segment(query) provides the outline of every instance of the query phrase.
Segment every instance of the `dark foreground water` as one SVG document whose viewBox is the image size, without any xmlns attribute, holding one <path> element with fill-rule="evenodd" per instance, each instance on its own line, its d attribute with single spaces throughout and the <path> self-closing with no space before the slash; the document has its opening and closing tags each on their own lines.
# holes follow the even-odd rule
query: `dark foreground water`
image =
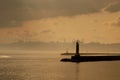
<svg viewBox="0 0 120 80">
<path fill-rule="evenodd" d="M 67 62 L 69 63 L 60 62 L 60 59 L 64 56 L 60 56 L 57 52 L 57 54 L 53 53 L 41 53 L 23 54 L 19 54 L 15 53 L 17 54 L 5 54 L 0 55 L 0 80 L 120 80 L 120 61 L 113 61 L 95 62 L 84 62 L 77 64 L 78 63 L 73 63 Z"/>
</svg>

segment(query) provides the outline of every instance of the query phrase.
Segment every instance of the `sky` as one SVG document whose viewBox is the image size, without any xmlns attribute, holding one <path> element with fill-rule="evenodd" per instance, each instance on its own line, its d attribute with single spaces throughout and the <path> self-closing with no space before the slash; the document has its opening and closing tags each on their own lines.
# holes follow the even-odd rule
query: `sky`
<svg viewBox="0 0 120 80">
<path fill-rule="evenodd" d="M 120 0 L 0 0 L 0 43 L 3 44 L 12 43 L 20 41 L 29 41 L 36 42 L 40 41 L 44 42 L 59 41 L 63 42 L 64 41 L 69 42 L 75 40 L 80 40 L 86 42 L 90 42 L 111 43 L 120 43 Z"/>
</svg>

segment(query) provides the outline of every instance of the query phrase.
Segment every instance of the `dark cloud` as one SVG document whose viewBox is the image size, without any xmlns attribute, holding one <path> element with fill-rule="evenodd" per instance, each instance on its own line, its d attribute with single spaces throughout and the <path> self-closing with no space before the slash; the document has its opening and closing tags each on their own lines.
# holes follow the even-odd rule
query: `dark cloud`
<svg viewBox="0 0 120 80">
<path fill-rule="evenodd" d="M 113 5 L 112 5 L 105 10 L 111 12 L 116 12 L 120 11 L 120 1 L 117 1 L 117 3 Z"/>
<path fill-rule="evenodd" d="M 110 0 L 68 0 L 70 1 L 66 0 L 1 0 L 0 3 L 0 27 L 2 28 L 6 27 L 10 27 L 21 26 L 24 21 L 33 20 L 35 20 L 45 18 L 51 17 L 64 16 L 72 16 L 82 14 L 86 14 L 98 12 L 112 1 Z"/>
</svg>

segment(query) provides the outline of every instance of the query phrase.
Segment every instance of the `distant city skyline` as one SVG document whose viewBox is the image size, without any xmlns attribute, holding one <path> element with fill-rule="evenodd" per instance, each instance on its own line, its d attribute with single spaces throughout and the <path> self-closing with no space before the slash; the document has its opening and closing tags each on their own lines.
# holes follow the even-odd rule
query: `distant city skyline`
<svg viewBox="0 0 120 80">
<path fill-rule="evenodd" d="M 1 15 L 0 22 L 0 43 L 4 44 L 18 42 L 18 41 L 22 41 L 43 42 L 49 42 L 53 41 L 54 42 L 58 41 L 62 42 L 63 41 L 70 42 L 74 40 L 78 40 L 86 42 L 90 42 L 109 43 L 120 43 L 120 35 L 119 37 L 120 31 L 120 0 L 68 0 L 22 0 L 2 1 L 4 0 L 0 1 L 0 17 Z"/>
</svg>

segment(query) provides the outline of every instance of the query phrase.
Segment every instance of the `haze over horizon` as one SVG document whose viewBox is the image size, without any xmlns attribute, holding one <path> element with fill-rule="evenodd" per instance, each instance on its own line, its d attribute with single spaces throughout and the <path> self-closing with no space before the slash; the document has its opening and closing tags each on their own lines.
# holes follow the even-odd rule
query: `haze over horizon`
<svg viewBox="0 0 120 80">
<path fill-rule="evenodd" d="M 5 0 L 1 0 L 0 3 L 0 17 L 1 15 L 0 22 L 0 44 L 5 44 L 12 43 L 20 41 L 24 41 L 29 42 L 29 41 L 36 42 L 49 42 L 54 41 L 52 42 L 61 41 L 59 42 L 64 41 L 69 42 L 73 40 L 78 40 L 86 42 L 90 42 L 109 43 L 120 43 L 120 35 L 119 37 L 120 31 L 120 0 L 68 0 L 18 0 L 11 0 L 9 1 Z"/>
</svg>

